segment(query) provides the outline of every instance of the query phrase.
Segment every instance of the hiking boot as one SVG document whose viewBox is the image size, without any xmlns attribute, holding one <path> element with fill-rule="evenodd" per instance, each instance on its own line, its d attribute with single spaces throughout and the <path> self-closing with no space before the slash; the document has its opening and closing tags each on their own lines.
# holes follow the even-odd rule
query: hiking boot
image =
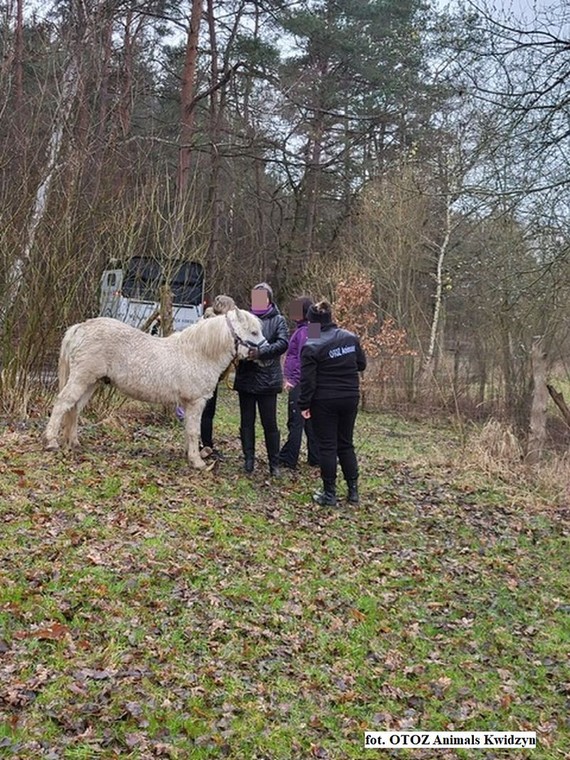
<svg viewBox="0 0 570 760">
<path fill-rule="evenodd" d="M 269 465 L 270 475 L 277 478 L 281 476 L 279 456 L 280 448 L 280 434 L 278 430 L 277 432 L 265 433 L 265 439 Z"/>
<path fill-rule="evenodd" d="M 355 505 L 359 504 L 358 479 L 348 479 L 347 482 L 348 490 L 348 494 L 347 498 L 349 503 Z"/>
<path fill-rule="evenodd" d="M 244 470 L 247 474 L 251 474 L 254 469 L 255 455 L 254 457 L 255 449 L 255 429 L 245 428 L 247 429 L 240 428 L 240 435 L 244 457 Z"/>
<path fill-rule="evenodd" d="M 337 502 L 336 491 L 334 482 L 324 481 L 324 488 L 312 495 L 313 501 L 321 506 L 336 506 Z"/>
</svg>

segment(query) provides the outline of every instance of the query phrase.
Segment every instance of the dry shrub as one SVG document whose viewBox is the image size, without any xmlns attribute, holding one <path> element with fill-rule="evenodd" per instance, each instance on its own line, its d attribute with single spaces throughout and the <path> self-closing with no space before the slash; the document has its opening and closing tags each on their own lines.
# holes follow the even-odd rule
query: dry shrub
<svg viewBox="0 0 570 760">
<path fill-rule="evenodd" d="M 493 419 L 485 424 L 471 442 L 471 450 L 474 456 L 480 463 L 483 469 L 491 471 L 509 466 L 520 464 L 523 457 L 523 450 L 520 442 L 510 426 Z"/>
<path fill-rule="evenodd" d="M 554 493 L 553 504 L 557 502 L 567 507 L 570 507 L 570 457 L 567 453 L 561 456 L 555 456 L 550 460 L 542 463 L 534 469 L 534 476 L 538 487 L 543 491 L 547 493 Z"/>
<path fill-rule="evenodd" d="M 91 425 L 97 427 L 102 426 L 121 430 L 145 426 L 165 426 L 176 423 L 175 408 L 172 404 L 152 404 L 132 399 L 115 389 L 112 385 L 102 383 L 99 387 L 82 414 L 83 424 L 88 420 Z"/>
<path fill-rule="evenodd" d="M 55 388 L 55 383 L 51 372 L 39 372 L 33 373 L 19 370 L 14 359 L 0 371 L 0 416 L 9 419 L 16 419 L 21 420 L 29 418 L 45 417 L 51 409 Z"/>
<path fill-rule="evenodd" d="M 112 385 L 100 382 L 98 387 L 82 415 L 88 417 L 100 424 L 111 424 L 119 418 L 123 417 L 127 397 L 116 390 Z"/>
<path fill-rule="evenodd" d="M 379 387 L 385 392 L 386 383 L 394 378 L 399 365 L 397 360 L 403 357 L 416 355 L 408 344 L 406 330 L 397 326 L 393 318 L 388 316 L 381 320 L 373 300 L 373 282 L 365 275 L 354 273 L 338 283 L 335 290 L 334 310 L 335 318 L 339 325 L 359 336 L 361 344 L 368 358 L 368 366 L 363 378 L 361 386 L 363 407 L 368 408 L 369 395 Z"/>
<path fill-rule="evenodd" d="M 554 455 L 532 467 L 524 462 L 524 447 L 513 431 L 512 427 L 496 420 L 489 420 L 468 442 L 464 463 L 468 469 L 478 471 L 497 478 L 503 482 L 515 487 L 521 499 L 522 488 L 528 490 L 528 499 L 524 500 L 528 506 L 548 505 L 554 508 L 570 505 L 570 455 L 566 453 L 562 455 Z"/>
<path fill-rule="evenodd" d="M 11 365 L 0 372 L 0 415 L 10 418 L 13 417 L 23 418 L 28 416 L 29 408 L 33 396 L 28 376 L 26 374 L 15 371 L 12 363 Z"/>
</svg>

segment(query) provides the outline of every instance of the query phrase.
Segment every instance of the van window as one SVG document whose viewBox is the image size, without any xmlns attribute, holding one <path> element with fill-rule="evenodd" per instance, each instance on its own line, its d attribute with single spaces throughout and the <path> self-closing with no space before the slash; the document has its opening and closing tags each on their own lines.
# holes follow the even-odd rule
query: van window
<svg viewBox="0 0 570 760">
<path fill-rule="evenodd" d="M 122 286 L 122 293 L 124 297 L 156 302 L 160 301 L 160 287 L 167 281 L 172 292 L 174 305 L 198 306 L 202 305 L 205 273 L 203 266 L 198 262 L 173 261 L 168 268 L 163 268 L 156 260 L 149 257 L 137 256 L 130 259 L 127 266 Z"/>
<path fill-rule="evenodd" d="M 203 298 L 204 278 L 204 270 L 201 264 L 194 262 L 182 262 L 175 271 L 169 283 L 173 294 L 173 303 L 177 305 L 190 305 L 199 306 L 202 302 Z"/>
<path fill-rule="evenodd" d="M 155 260 L 144 257 L 134 257 L 129 260 L 126 274 L 123 283 L 122 289 L 124 297 L 144 300 L 159 301 L 159 290 L 163 280 L 163 277 L 160 265 Z"/>
</svg>

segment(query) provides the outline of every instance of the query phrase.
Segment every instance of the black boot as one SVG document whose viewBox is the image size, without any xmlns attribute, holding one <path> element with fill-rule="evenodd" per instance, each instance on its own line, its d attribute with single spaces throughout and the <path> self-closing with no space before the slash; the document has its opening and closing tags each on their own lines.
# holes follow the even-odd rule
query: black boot
<svg viewBox="0 0 570 760">
<path fill-rule="evenodd" d="M 351 504 L 358 505 L 359 503 L 358 482 L 358 478 L 352 479 L 347 479 L 348 493 L 348 502 Z"/>
<path fill-rule="evenodd" d="M 280 439 L 280 435 L 279 431 L 268 433 L 265 434 L 265 438 L 270 474 L 273 477 L 279 477 L 281 474 L 279 465 Z"/>
<path fill-rule="evenodd" d="M 253 472 L 254 468 L 255 454 L 255 428 L 240 428 L 240 435 L 244 457 L 244 471 L 249 474 Z"/>
<path fill-rule="evenodd" d="M 336 493 L 335 481 L 323 481 L 323 490 L 315 493 L 313 496 L 313 501 L 321 506 L 336 506 L 337 502 Z"/>
</svg>

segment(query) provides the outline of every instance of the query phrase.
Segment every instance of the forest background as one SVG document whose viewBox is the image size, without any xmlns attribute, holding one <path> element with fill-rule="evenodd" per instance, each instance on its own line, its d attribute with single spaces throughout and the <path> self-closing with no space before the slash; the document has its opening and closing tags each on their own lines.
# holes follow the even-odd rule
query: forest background
<svg viewBox="0 0 570 760">
<path fill-rule="evenodd" d="M 570 268 L 569 147 L 570 6 L 561 0 L 537 6 L 525 16 L 469 2 L 444 8 L 415 0 L 145 0 L 58 0 L 40 7 L 28 0 L 1 3 L 0 130 L 0 394 L 4 414 L 33 412 L 39 378 L 52 376 L 64 327 L 97 313 L 99 279 L 108 262 L 142 254 L 168 261 L 183 257 L 204 263 L 209 293 L 226 292 L 246 307 L 252 283 L 269 280 L 284 311 L 290 299 L 303 293 L 332 298 L 341 323 L 360 331 L 375 362 L 364 389 L 367 405 L 422 410 L 442 409 L 471 418 L 497 417 L 514 426 L 532 456 L 540 456 L 547 440 L 545 387 L 548 376 L 563 384 L 567 375 Z M 567 446 L 568 432 L 560 421 L 560 437 Z"/>
</svg>

